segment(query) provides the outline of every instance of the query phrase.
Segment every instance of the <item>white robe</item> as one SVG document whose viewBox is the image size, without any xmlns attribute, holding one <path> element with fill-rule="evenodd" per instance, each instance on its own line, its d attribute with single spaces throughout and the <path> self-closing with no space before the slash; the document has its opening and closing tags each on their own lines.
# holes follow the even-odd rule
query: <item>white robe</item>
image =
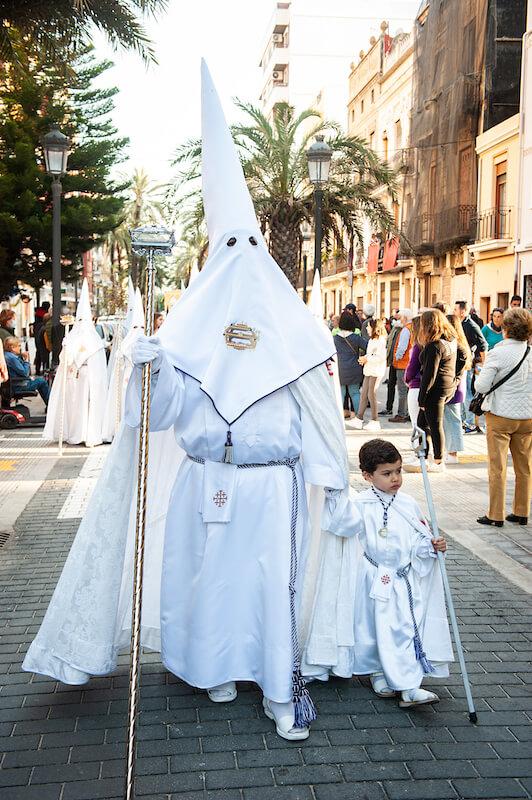
<svg viewBox="0 0 532 800">
<path fill-rule="evenodd" d="M 327 529 L 347 534 L 342 538 L 324 534 L 320 573 L 310 629 L 305 647 L 303 671 L 307 676 L 324 677 L 329 672 L 342 677 L 369 674 L 382 670 L 389 686 L 397 691 L 420 687 L 424 674 L 414 650 L 414 634 L 406 581 L 395 574 L 397 570 L 411 564 L 408 576 L 414 599 L 414 612 L 425 653 L 435 668 L 430 677 L 444 677 L 448 675 L 447 663 L 453 659 L 441 577 L 430 539 L 431 535 L 416 501 L 399 491 L 390 508 L 388 516 L 388 535 L 385 539 L 378 534 L 383 525 L 383 507 L 370 489 L 356 495 L 351 502 L 338 503 L 330 518 L 322 522 Z M 364 557 L 364 551 L 385 570 L 380 571 Z M 386 573 L 385 584 L 379 580 Z"/>
<path fill-rule="evenodd" d="M 60 356 L 60 362 L 51 391 L 43 437 L 52 441 L 58 441 L 60 432 L 63 383 L 66 379 L 64 397 L 63 440 L 71 445 L 85 443 L 88 447 L 102 444 L 102 427 L 107 389 L 105 349 L 101 348 L 84 360 L 71 358 L 66 342 Z"/>
<path fill-rule="evenodd" d="M 246 680 L 256 682 L 270 699 L 284 703 L 292 698 L 291 678 L 293 659 L 289 605 L 290 529 L 292 506 L 292 472 L 285 465 L 243 470 L 219 463 L 223 460 L 227 426 L 196 381 L 173 368 L 165 358 L 152 393 L 151 430 L 163 430 L 173 425 L 178 444 L 187 454 L 207 460 L 205 466 L 185 457 L 176 479 L 167 516 L 161 587 L 161 660 L 170 671 L 192 685 L 205 688 L 231 680 Z M 308 415 L 302 413 L 289 388 L 283 388 L 254 404 L 231 426 L 234 464 L 262 463 L 302 457 L 296 468 L 299 496 L 297 543 L 299 563 L 297 589 L 301 588 L 309 529 L 304 479 L 311 482 L 328 478 L 327 485 L 342 486 L 342 470 L 324 450 L 320 436 Z M 139 370 L 135 370 L 127 393 L 125 422 L 135 424 L 138 416 Z M 221 507 L 216 507 L 215 496 L 223 490 L 228 498 Z"/>
<path fill-rule="evenodd" d="M 239 676 L 262 680 L 273 699 L 290 699 L 291 650 L 286 638 L 288 627 L 287 575 L 290 532 L 287 516 L 291 503 L 291 475 L 286 467 L 238 471 L 231 523 L 203 523 L 199 509 L 203 472 L 216 476 L 219 465 L 205 468 L 185 458 L 171 429 L 150 434 L 148 491 L 141 636 L 143 645 L 157 651 L 161 650 L 161 625 L 169 666 L 201 686 Z M 137 431 L 123 423 L 116 436 L 40 628 L 24 659 L 23 670 L 51 676 L 67 684 L 84 684 L 93 675 L 105 675 L 115 670 L 119 650 L 129 647 L 136 506 L 135 500 Z M 333 387 L 325 367 L 321 365 L 280 391 L 258 403 L 233 426 L 236 460 L 303 454 L 297 471 L 300 491 L 298 537 L 301 554 L 305 551 L 308 515 L 312 518 L 313 554 L 319 549 L 322 486 L 332 486 L 340 496 L 347 491 L 347 457 L 342 421 L 333 396 Z M 192 453 L 218 459 L 222 456 L 226 430 L 195 381 L 173 370 L 165 360 L 154 389 L 154 425 L 175 424 L 179 440 Z M 175 596 L 184 605 L 190 591 L 188 629 L 179 622 L 173 639 L 174 608 L 162 612 Z M 233 646 L 224 629 L 227 624 L 239 647 L 249 644 L 249 656 L 242 654 L 238 674 L 232 675 L 234 657 L 226 648 Z M 138 420 L 138 386 L 132 385 L 127 404 L 128 420 L 134 425 Z M 174 573 L 165 567 L 166 591 L 161 592 L 165 527 L 167 531 L 167 557 L 175 566 Z M 185 563 L 192 563 L 195 572 L 181 575 L 182 567 L 176 561 L 182 548 Z M 307 583 L 305 626 L 311 611 L 313 591 L 311 582 Z M 301 469 L 315 499 L 306 507 Z M 204 583 L 205 598 L 196 592 L 193 577 Z M 212 651 L 206 655 L 198 636 L 200 630 Z M 244 602 L 240 598 L 244 583 L 249 590 Z M 185 638 L 191 654 L 179 650 Z M 223 584 L 224 578 L 234 584 L 233 590 Z M 299 561 L 299 582 L 305 564 Z M 135 369 L 133 381 L 138 384 L 139 371 Z M 209 580 L 203 580 L 202 565 Z"/>
<path fill-rule="evenodd" d="M 104 442 L 112 442 L 122 420 L 126 391 L 133 366 L 128 354 L 124 350 L 127 331 L 123 322 L 117 326 L 107 369 L 108 379 L 108 387 L 102 427 L 102 437 Z"/>
</svg>

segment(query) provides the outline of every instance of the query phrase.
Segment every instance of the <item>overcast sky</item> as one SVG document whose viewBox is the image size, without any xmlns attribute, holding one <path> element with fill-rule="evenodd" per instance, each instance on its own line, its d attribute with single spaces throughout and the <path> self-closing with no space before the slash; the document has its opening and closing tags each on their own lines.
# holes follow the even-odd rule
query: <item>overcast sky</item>
<svg viewBox="0 0 532 800">
<path fill-rule="evenodd" d="M 200 107 L 200 87 L 199 76 L 200 58 L 205 56 L 218 88 L 227 116 L 231 119 L 233 112 L 231 100 L 235 96 L 247 101 L 257 102 L 260 89 L 260 72 L 258 65 L 269 22 L 275 7 L 275 0 L 169 0 L 169 11 L 147 27 L 156 51 L 159 64 L 146 67 L 137 55 L 111 51 L 101 37 L 95 40 L 98 55 L 112 58 L 116 66 L 106 74 L 105 83 L 119 87 L 120 92 L 116 99 L 115 122 L 121 134 L 130 137 L 129 161 L 124 170 L 142 166 L 155 181 L 167 181 L 171 174 L 169 161 L 175 147 L 189 137 L 199 135 Z M 352 44 L 354 60 L 361 48 L 367 48 L 370 34 L 378 35 L 380 22 L 384 19 L 396 19 L 396 27 L 407 29 L 421 0 L 339 0 L 345 3 L 345 14 L 360 14 L 360 39 Z"/>
</svg>

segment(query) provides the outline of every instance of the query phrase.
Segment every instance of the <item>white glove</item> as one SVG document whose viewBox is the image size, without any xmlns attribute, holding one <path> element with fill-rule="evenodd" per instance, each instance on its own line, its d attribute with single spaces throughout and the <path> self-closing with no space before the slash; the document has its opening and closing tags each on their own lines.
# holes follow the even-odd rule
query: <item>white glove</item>
<svg viewBox="0 0 532 800">
<path fill-rule="evenodd" d="M 141 367 L 151 362 L 153 371 L 158 371 L 161 365 L 163 356 L 163 349 L 159 338 L 154 336 L 150 337 L 140 334 L 135 340 L 131 349 L 131 360 L 135 366 Z"/>
</svg>

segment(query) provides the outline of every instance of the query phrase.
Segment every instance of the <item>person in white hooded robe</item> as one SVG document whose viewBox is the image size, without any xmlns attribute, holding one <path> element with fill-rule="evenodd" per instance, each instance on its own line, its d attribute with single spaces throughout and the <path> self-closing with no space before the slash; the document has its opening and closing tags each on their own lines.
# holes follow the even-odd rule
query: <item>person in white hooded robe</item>
<svg viewBox="0 0 532 800">
<path fill-rule="evenodd" d="M 317 324 L 268 252 L 255 215 L 236 150 L 208 70 L 202 64 L 202 170 L 204 203 L 209 236 L 209 257 L 202 270 L 164 321 L 157 338 L 138 337 L 132 351 L 133 362 L 139 367 L 151 360 L 153 370 L 150 425 L 150 472 L 142 628 L 142 643 L 160 651 L 165 667 L 191 685 L 207 689 L 212 700 L 222 702 L 236 698 L 236 680 L 256 681 L 264 693 L 264 709 L 284 739 L 305 739 L 315 712 L 301 677 L 297 623 L 303 613 L 300 592 L 311 525 L 304 482 L 322 492 L 322 500 L 311 505 L 313 530 L 319 530 L 321 509 L 347 491 L 348 477 L 344 431 L 326 363 L 335 352 L 331 334 Z M 134 369 L 126 396 L 125 419 L 66 564 L 39 633 L 28 651 L 23 668 L 55 676 L 69 683 L 83 683 L 92 674 L 105 674 L 113 669 L 119 648 L 128 642 L 131 603 L 132 503 L 132 436 L 139 421 L 140 369 Z"/>
<path fill-rule="evenodd" d="M 130 278 L 129 285 L 128 310 L 124 322 L 117 326 L 108 366 L 108 387 L 102 431 L 103 442 L 112 442 L 123 417 L 126 388 L 130 378 L 133 367 L 131 360 L 131 347 L 138 333 L 145 330 L 144 311 L 140 289 L 134 289 Z"/>
<path fill-rule="evenodd" d="M 52 387 L 43 434 L 44 439 L 55 441 L 59 439 L 62 415 L 64 441 L 70 444 L 85 444 L 89 447 L 102 444 L 102 428 L 107 386 L 105 344 L 95 329 L 92 317 L 87 279 L 84 279 L 73 326 L 63 340 L 59 364 Z M 63 381 L 67 384 L 63 392 Z"/>
</svg>

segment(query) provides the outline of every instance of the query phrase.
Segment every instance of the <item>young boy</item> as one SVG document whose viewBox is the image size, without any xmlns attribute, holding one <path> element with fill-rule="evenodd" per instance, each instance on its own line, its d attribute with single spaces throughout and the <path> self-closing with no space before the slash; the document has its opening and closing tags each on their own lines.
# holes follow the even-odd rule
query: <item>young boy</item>
<svg viewBox="0 0 532 800">
<path fill-rule="evenodd" d="M 334 663 L 320 664 L 330 673 L 343 677 L 369 674 L 373 690 L 379 697 L 392 697 L 400 693 L 399 705 L 404 708 L 439 701 L 437 694 L 420 688 L 424 676 L 444 677 L 448 675 L 447 662 L 453 659 L 440 573 L 436 561 L 436 551 L 445 552 L 447 543 L 443 537 L 433 539 L 416 502 L 400 490 L 402 483 L 402 461 L 398 449 L 388 441 L 375 439 L 365 443 L 359 451 L 360 468 L 369 488 L 357 495 L 348 508 L 342 503 L 342 519 L 350 518 L 339 564 L 333 566 L 335 548 L 324 548 L 324 558 L 332 563 L 322 565 L 322 573 L 329 576 L 318 587 L 305 655 L 307 673 L 319 677 L 320 671 L 316 654 L 322 653 L 325 630 L 323 608 L 335 608 L 336 645 Z M 338 580 L 331 579 L 337 572 Z"/>
</svg>

